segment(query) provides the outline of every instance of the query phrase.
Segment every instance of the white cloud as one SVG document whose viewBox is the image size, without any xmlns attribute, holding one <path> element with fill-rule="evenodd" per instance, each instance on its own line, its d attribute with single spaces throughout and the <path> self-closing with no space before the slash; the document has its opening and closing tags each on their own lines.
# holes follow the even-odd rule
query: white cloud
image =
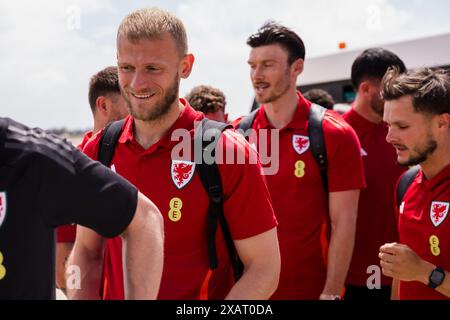
<svg viewBox="0 0 450 320">
<path fill-rule="evenodd" d="M 4 80 L 3 87 L 1 114 L 13 117 L 28 124 L 46 127 L 63 126 L 78 127 L 88 126 L 91 120 L 87 102 L 87 83 L 93 72 L 107 65 L 115 63 L 114 54 L 114 43 L 107 45 L 98 45 L 82 34 L 84 21 L 87 16 L 108 12 L 110 7 L 109 2 L 101 0 L 94 5 L 87 1 L 76 1 L 81 12 L 80 29 L 73 29 L 76 25 L 71 24 L 73 11 L 67 11 L 74 3 L 69 1 L 27 1 L 26 6 L 22 1 L 3 3 L 0 8 L 0 21 L 7 25 L 7 29 L 2 31 L 0 38 L 0 69 Z"/>
<path fill-rule="evenodd" d="M 307 58 L 335 52 L 340 41 L 346 41 L 350 49 L 382 44 L 422 35 L 450 30 L 450 23 L 443 12 L 448 12 L 449 2 L 434 0 L 440 5 L 432 6 L 421 0 L 410 1 L 388 0 L 368 0 L 364 1 L 344 0 L 277 0 L 245 0 L 241 1 L 201 0 L 134 2 L 126 3 L 109 0 L 71 0 L 56 1 L 50 0 L 32 1 L 18 0 L 14 2 L 0 1 L 0 69 L 2 77 L 2 103 L 0 115 L 9 116 L 29 124 L 45 127 L 65 126 L 72 127 L 89 127 L 92 122 L 87 100 L 87 88 L 89 77 L 101 68 L 115 63 L 115 33 L 120 20 L 127 14 L 139 6 L 160 6 L 169 9 L 183 20 L 187 28 L 191 51 L 196 55 L 196 61 L 191 78 L 182 83 L 181 93 L 185 94 L 192 87 L 199 84 L 210 84 L 223 90 L 228 97 L 228 110 L 232 118 L 248 112 L 253 95 L 246 62 L 249 51 L 245 43 L 248 36 L 255 31 L 268 19 L 276 20 L 292 28 L 299 33 L 305 42 L 307 50 Z M 73 4 L 81 9 L 81 29 L 69 30 L 67 24 L 73 21 L 67 11 Z"/>
</svg>

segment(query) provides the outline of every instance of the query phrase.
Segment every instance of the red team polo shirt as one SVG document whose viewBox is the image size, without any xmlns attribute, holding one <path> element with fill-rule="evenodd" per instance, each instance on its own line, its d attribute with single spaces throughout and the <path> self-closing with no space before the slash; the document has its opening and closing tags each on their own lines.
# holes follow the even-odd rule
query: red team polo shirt
<svg viewBox="0 0 450 320">
<path fill-rule="evenodd" d="M 291 122 L 284 128 L 280 130 L 280 167 L 277 174 L 266 176 L 275 213 L 279 224 L 278 229 L 282 264 L 279 286 L 272 299 L 318 299 L 324 287 L 326 278 L 326 263 L 323 256 L 323 241 L 321 241 L 322 227 L 328 215 L 328 196 L 325 192 L 318 166 L 309 148 L 308 127 L 308 116 L 311 104 L 298 92 L 299 99 L 298 106 Z M 330 192 L 336 192 L 364 188 L 364 175 L 358 139 L 352 128 L 336 112 L 326 111 L 323 123 L 323 128 L 328 160 L 328 176 Z M 252 126 L 256 130 L 273 128 L 266 118 L 264 105 L 262 105 Z"/>
<path fill-rule="evenodd" d="M 58 227 L 56 230 L 57 242 L 60 243 L 73 243 L 75 242 L 76 234 L 76 225 L 66 225 L 64 226 Z M 92 131 L 88 131 L 84 136 L 82 141 L 77 147 L 78 149 L 83 150 L 83 149 L 87 143 L 92 137 Z"/>
<path fill-rule="evenodd" d="M 346 283 L 357 286 L 366 286 L 368 277 L 367 268 L 374 265 L 379 267 L 379 248 L 386 243 L 390 243 L 398 241 L 394 193 L 397 181 L 405 169 L 398 164 L 395 149 L 385 141 L 389 129 L 385 123 L 375 124 L 365 119 L 353 109 L 350 109 L 343 117 L 353 128 L 359 137 L 366 181 L 366 188 L 361 190 L 359 202 L 355 244 L 352 260 Z M 393 279 L 382 276 L 381 281 L 382 286 L 391 285 Z"/>
<path fill-rule="evenodd" d="M 211 273 L 209 269 L 206 232 L 207 228 L 207 212 L 209 205 L 209 198 L 192 164 L 177 164 L 171 161 L 171 149 L 178 143 L 170 140 L 172 132 L 177 129 L 186 129 L 193 133 L 194 121 L 199 121 L 205 117 L 190 107 L 185 100 L 179 100 L 186 106 L 179 118 L 165 136 L 146 151 L 136 142 L 133 132 L 133 118 L 129 116 L 125 121 L 124 129 L 116 147 L 112 163 L 116 172 L 127 179 L 156 204 L 164 217 L 165 239 L 164 268 L 158 299 L 223 299 L 228 293 L 234 283 L 225 243 L 219 227 L 217 244 L 219 267 Z M 238 240 L 255 236 L 276 227 L 277 223 L 274 215 L 266 182 L 261 172 L 261 165 L 257 163 L 252 165 L 218 165 L 222 181 L 224 197 L 224 211 L 233 239 Z M 123 281 L 120 237 L 109 241 L 105 259 L 104 280 L 104 299 L 123 299 Z M 226 151 L 238 149 L 246 154 L 254 152 L 240 134 L 227 130 L 222 136 Z M 96 158 L 100 133 L 86 145 L 85 153 L 92 158 Z"/>
<path fill-rule="evenodd" d="M 450 220 L 449 216 L 450 190 L 450 166 L 448 166 L 435 177 L 427 181 L 421 170 L 405 194 L 402 205 L 400 206 L 399 221 L 399 231 L 400 243 L 407 245 L 419 255 L 422 259 L 441 267 L 446 270 L 450 270 Z M 419 282 L 405 282 L 401 281 L 399 285 L 399 300 L 433 300 L 448 299 L 447 297 Z"/>
<path fill-rule="evenodd" d="M 76 147 L 79 148 L 81 150 L 83 150 L 86 145 L 93 136 L 93 132 L 92 131 L 88 131 L 84 136 L 82 142 Z"/>
</svg>

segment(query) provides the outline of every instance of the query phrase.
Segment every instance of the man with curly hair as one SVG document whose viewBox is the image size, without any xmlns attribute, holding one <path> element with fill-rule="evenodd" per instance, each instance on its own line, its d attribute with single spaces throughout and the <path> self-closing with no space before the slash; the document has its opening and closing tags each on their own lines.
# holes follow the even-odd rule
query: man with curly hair
<svg viewBox="0 0 450 320">
<path fill-rule="evenodd" d="M 189 103 L 194 109 L 203 113 L 208 119 L 226 123 L 228 122 L 228 114 L 225 113 L 226 99 L 224 93 L 220 90 L 213 87 L 204 85 L 194 87 L 186 96 L 186 99 Z"/>
</svg>

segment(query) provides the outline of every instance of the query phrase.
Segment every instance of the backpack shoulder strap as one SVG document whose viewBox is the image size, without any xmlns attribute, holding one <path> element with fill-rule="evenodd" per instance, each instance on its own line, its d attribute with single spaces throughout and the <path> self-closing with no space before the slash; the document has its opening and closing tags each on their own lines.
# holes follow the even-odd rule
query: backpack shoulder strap
<svg viewBox="0 0 450 320">
<path fill-rule="evenodd" d="M 237 127 L 238 130 L 242 130 L 244 133 L 249 129 L 251 128 L 256 117 L 256 115 L 259 111 L 260 108 L 257 108 L 249 114 L 243 117 Z"/>
<path fill-rule="evenodd" d="M 224 215 L 223 206 L 223 191 L 220 173 L 216 162 L 207 165 L 204 160 L 196 164 L 198 174 L 203 185 L 208 194 L 210 201 L 208 210 L 207 231 L 207 235 L 209 262 L 211 270 L 218 268 L 218 262 L 216 246 L 216 242 L 217 224 L 220 223 L 230 259 L 233 269 L 235 280 L 239 279 L 243 272 L 242 264 L 238 258 L 236 252 L 229 228 Z M 202 151 L 204 155 L 207 152 L 215 157 L 215 149 L 220 136 L 224 130 L 231 128 L 233 126 L 222 123 L 206 119 L 201 122 L 202 130 L 197 132 L 195 139 L 202 139 Z M 216 140 L 210 141 L 205 140 L 207 130 L 218 130 L 214 136 Z M 198 134 L 202 134 L 201 138 Z"/>
<path fill-rule="evenodd" d="M 105 127 L 99 142 L 98 157 L 98 161 L 104 165 L 109 167 L 112 160 L 117 142 L 120 136 L 125 119 L 121 119 L 123 120 L 116 121 L 109 124 Z"/>
<path fill-rule="evenodd" d="M 398 184 L 396 192 L 397 205 L 400 207 L 403 201 L 404 196 L 409 187 L 412 183 L 419 172 L 420 168 L 420 166 L 414 166 L 404 173 L 401 177 Z"/>
<path fill-rule="evenodd" d="M 322 124 L 326 109 L 321 106 L 316 104 L 312 104 L 310 110 L 308 118 L 308 133 L 310 141 L 310 145 L 312 154 L 318 165 L 324 186 L 325 189 L 328 193 L 328 183 L 327 170 L 328 166 L 327 159 L 327 155 L 323 130 Z"/>
</svg>

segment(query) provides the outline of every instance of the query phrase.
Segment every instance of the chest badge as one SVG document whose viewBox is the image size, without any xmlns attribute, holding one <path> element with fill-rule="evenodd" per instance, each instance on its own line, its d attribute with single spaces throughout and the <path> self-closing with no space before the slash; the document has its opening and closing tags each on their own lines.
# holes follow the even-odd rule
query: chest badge
<svg viewBox="0 0 450 320">
<path fill-rule="evenodd" d="M 446 218 L 447 217 L 450 205 L 448 202 L 432 202 L 430 212 L 430 217 L 432 222 L 435 227 L 437 227 L 443 223 Z"/>
<path fill-rule="evenodd" d="M 293 135 L 292 141 L 294 149 L 299 155 L 301 155 L 307 151 L 309 149 L 310 145 L 310 140 L 308 136 L 297 135 Z"/>
<path fill-rule="evenodd" d="M 195 163 L 186 161 L 172 160 L 171 170 L 171 174 L 172 180 L 177 188 L 180 189 L 184 188 L 192 179 L 194 175 L 195 171 Z"/>
<path fill-rule="evenodd" d="M 1 227 L 5 219 L 6 215 L 7 203 L 6 192 L 0 192 L 0 227 Z"/>
</svg>

